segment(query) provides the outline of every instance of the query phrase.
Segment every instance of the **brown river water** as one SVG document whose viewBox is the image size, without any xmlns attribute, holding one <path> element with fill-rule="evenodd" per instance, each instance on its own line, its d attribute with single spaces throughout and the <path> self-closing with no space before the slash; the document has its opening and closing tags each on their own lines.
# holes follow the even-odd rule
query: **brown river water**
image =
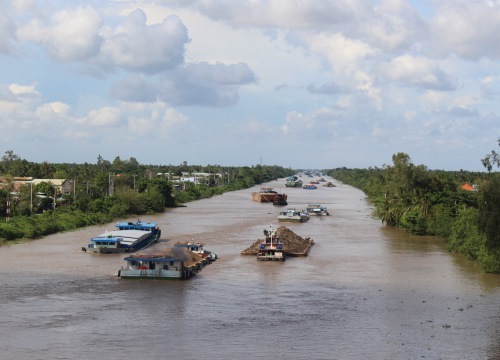
<svg viewBox="0 0 500 360">
<path fill-rule="evenodd" d="M 241 256 L 240 252 L 253 243 L 271 225 L 278 228 L 277 215 L 281 208 L 251 200 L 251 193 L 261 187 L 233 192 L 194 202 L 158 215 L 142 217 L 142 221 L 157 221 L 162 229 L 161 241 L 148 250 L 170 246 L 177 241 L 192 239 L 206 243 L 205 248 L 217 253 L 220 258 L 193 278 L 183 281 L 120 280 L 116 273 L 125 263 L 122 255 L 94 255 L 80 251 L 92 237 L 115 225 L 95 226 L 34 241 L 0 248 L 0 359 L 202 359 L 500 359 L 500 276 L 484 274 L 472 263 L 460 256 L 448 253 L 442 239 L 410 236 L 402 231 L 384 226 L 373 215 L 373 208 L 361 191 L 329 179 L 338 186 L 331 188 L 319 186 L 317 190 L 284 187 L 285 179 L 266 184 L 289 195 L 289 207 L 304 208 L 309 202 L 327 205 L 331 215 L 326 217 L 312 217 L 307 223 L 284 224 L 298 235 L 314 239 L 315 243 L 308 257 L 288 259 L 284 262 L 257 262 L 254 256 Z"/>
</svg>

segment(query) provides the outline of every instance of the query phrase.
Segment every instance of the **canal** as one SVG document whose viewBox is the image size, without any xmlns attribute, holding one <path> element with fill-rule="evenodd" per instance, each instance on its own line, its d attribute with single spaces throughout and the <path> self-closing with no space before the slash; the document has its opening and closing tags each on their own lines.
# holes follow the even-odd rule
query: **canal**
<svg viewBox="0 0 500 360">
<path fill-rule="evenodd" d="M 277 215 L 281 208 L 251 200 L 251 192 L 259 190 L 260 186 L 190 203 L 154 216 L 140 217 L 144 221 L 157 221 L 162 231 L 161 241 L 148 251 L 171 246 L 176 242 L 191 239 L 205 243 L 205 248 L 218 253 L 218 260 L 187 281 L 139 281 L 118 279 L 117 272 L 125 263 L 122 255 L 94 255 L 80 251 L 91 237 L 113 228 L 113 224 L 89 227 L 78 231 L 54 235 L 35 241 L 0 248 L 0 340 L 1 358 L 6 360 L 43 359 L 199 359 L 204 357 L 223 359 L 499 359 L 500 355 L 500 276 L 484 274 L 473 263 L 447 251 L 444 241 L 435 238 L 412 236 L 400 230 L 386 227 L 373 215 L 373 207 L 359 190 L 327 178 L 338 186 L 329 188 L 320 185 L 317 190 L 286 188 L 284 179 L 262 185 L 288 194 L 288 207 L 305 208 L 308 203 L 320 203 L 327 206 L 331 216 L 313 217 L 306 223 L 278 224 Z M 255 258 L 239 254 L 272 226 L 284 225 L 300 236 L 313 238 L 315 243 L 308 257 L 288 259 L 284 262 L 257 262 Z"/>
</svg>

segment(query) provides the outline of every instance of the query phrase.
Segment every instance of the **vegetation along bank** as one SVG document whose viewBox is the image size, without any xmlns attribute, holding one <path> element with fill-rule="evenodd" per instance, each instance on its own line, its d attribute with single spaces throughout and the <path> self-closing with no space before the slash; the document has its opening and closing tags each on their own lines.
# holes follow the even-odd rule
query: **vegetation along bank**
<svg viewBox="0 0 500 360">
<path fill-rule="evenodd" d="M 328 171 L 328 175 L 363 190 L 375 207 L 377 214 L 386 225 L 400 227 L 413 234 L 445 237 L 449 251 L 460 253 L 477 262 L 486 273 L 500 273 L 500 173 L 491 171 L 500 167 L 500 154 L 493 151 L 481 160 L 487 171 L 483 172 L 429 170 L 423 165 L 414 165 L 407 154 L 401 153 L 392 156 L 393 164 L 381 168 L 355 169 L 339 168 Z"/>
<path fill-rule="evenodd" d="M 0 214 L 7 214 L 0 218 L 0 244 L 23 239 L 34 239 L 58 232 L 72 230 L 91 225 L 108 223 L 128 216 L 163 212 L 165 208 L 179 206 L 190 201 L 209 197 L 230 191 L 248 188 L 261 183 L 293 175 L 295 171 L 277 166 L 225 167 L 214 165 L 205 166 L 189 165 L 185 162 L 179 165 L 141 165 L 136 159 L 122 160 L 117 156 L 112 163 L 98 156 L 96 164 L 40 163 L 29 162 L 10 150 L 5 152 L 0 162 Z"/>
</svg>

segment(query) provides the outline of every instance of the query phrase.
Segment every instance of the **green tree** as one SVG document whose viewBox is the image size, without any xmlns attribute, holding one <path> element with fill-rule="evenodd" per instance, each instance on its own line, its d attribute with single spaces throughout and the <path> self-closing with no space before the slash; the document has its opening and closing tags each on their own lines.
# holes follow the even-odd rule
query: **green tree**
<svg viewBox="0 0 500 360">
<path fill-rule="evenodd" d="M 500 175 L 497 173 L 490 174 L 490 178 L 481 185 L 481 198 L 479 210 L 479 230 L 486 235 L 487 245 L 490 249 L 500 247 Z M 488 171 L 490 173 L 494 165 L 500 168 L 500 155 L 493 150 L 481 160 L 483 164 Z M 500 137 L 498 143 L 500 147 Z"/>
</svg>

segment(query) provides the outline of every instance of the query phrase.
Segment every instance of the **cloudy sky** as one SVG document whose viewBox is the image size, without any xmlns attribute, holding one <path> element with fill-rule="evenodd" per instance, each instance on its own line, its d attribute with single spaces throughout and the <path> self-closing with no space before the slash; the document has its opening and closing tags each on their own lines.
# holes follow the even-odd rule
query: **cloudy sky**
<svg viewBox="0 0 500 360">
<path fill-rule="evenodd" d="M 500 0 L 150 0 L 137 1 L 117 0 L 0 0 L 0 153 L 10 150 L 28 161 L 95 163 L 100 154 L 105 160 L 136 158 L 141 164 L 182 164 L 245 166 L 263 164 L 297 168 L 374 167 L 392 163 L 392 155 L 400 151 L 408 154 L 415 164 L 424 164 L 430 169 L 461 170 L 484 170 L 480 159 L 497 148 L 500 131 Z"/>
</svg>

